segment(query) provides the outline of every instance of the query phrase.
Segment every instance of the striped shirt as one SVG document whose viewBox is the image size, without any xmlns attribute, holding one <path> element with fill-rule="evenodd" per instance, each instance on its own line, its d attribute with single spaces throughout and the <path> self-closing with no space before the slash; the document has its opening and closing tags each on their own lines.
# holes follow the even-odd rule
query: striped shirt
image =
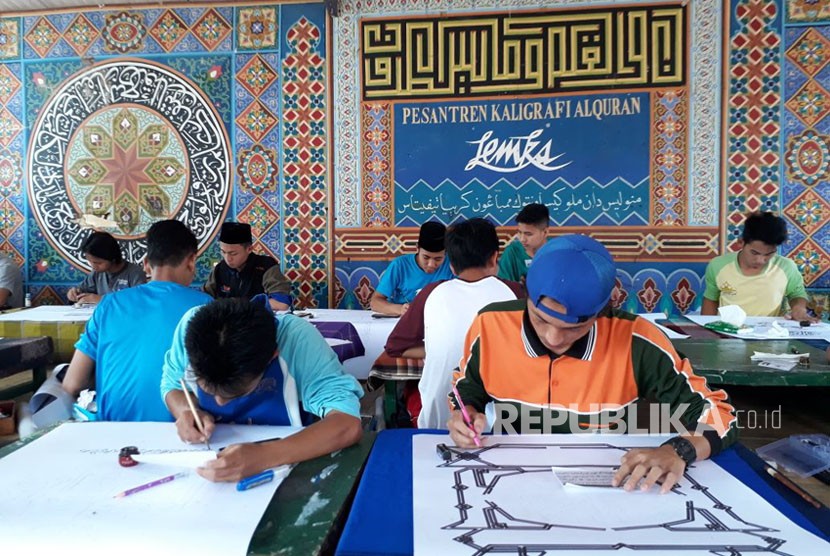
<svg viewBox="0 0 830 556">
<path fill-rule="evenodd" d="M 734 411 L 724 391 L 708 389 L 705 378 L 695 375 L 688 360 L 681 358 L 665 335 L 651 323 L 634 315 L 619 311 L 610 311 L 597 319 L 589 331 L 562 355 L 556 355 L 544 346 L 530 322 L 525 299 L 491 304 L 481 310 L 467 333 L 463 355 L 455 376 L 458 389 L 464 402 L 482 412 L 489 401 L 497 402 L 496 430 L 552 433 L 600 430 L 624 432 L 620 425 L 636 426 L 636 416 L 631 410 L 641 398 L 668 405 L 666 416 L 675 414 L 690 433 L 699 430 L 710 442 L 713 455 L 735 440 L 737 423 Z"/>
</svg>

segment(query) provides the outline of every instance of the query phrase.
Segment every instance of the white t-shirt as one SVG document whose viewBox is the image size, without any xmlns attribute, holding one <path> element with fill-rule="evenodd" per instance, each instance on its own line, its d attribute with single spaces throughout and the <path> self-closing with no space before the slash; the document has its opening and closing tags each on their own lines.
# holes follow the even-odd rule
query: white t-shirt
<svg viewBox="0 0 830 556">
<path fill-rule="evenodd" d="M 515 293 L 499 278 L 493 276 L 474 282 L 466 282 L 457 278 L 441 283 L 429 294 L 424 307 L 424 341 L 426 354 L 422 376 L 419 383 L 422 405 L 422 409 L 418 419 L 418 427 L 444 429 L 450 416 L 450 409 L 447 396 L 451 389 L 452 372 L 459 364 L 463 350 L 465 336 L 478 311 L 489 303 L 516 299 Z"/>
</svg>

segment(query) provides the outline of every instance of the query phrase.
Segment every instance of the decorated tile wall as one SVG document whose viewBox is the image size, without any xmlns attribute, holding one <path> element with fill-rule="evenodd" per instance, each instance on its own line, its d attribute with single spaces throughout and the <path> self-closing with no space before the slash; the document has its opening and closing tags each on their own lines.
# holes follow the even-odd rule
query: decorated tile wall
<svg viewBox="0 0 830 556">
<path fill-rule="evenodd" d="M 79 281 L 88 268 L 77 250 L 85 234 L 76 220 L 85 213 L 111 219 L 109 231 L 119 239 L 128 259 L 139 260 L 144 252 L 143 234 L 154 220 L 173 216 L 189 224 L 200 244 L 196 282 L 203 282 L 220 257 L 215 237 L 223 220 L 237 220 L 252 224 L 255 251 L 275 257 L 295 284 L 295 295 L 304 306 L 328 304 L 328 186 L 325 127 L 327 104 L 325 10 L 323 2 L 234 6 L 230 3 L 170 7 L 127 6 L 109 10 L 32 14 L 0 19 L 0 250 L 10 253 L 20 265 L 36 304 L 62 301 L 69 286 Z"/>
</svg>

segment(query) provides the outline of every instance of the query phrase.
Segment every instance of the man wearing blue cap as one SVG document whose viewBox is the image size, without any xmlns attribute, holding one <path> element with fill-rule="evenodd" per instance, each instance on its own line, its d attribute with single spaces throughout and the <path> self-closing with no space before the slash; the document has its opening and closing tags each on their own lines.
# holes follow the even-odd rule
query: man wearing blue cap
<svg viewBox="0 0 830 556">
<path fill-rule="evenodd" d="M 637 316 L 608 308 L 616 271 L 612 256 L 599 242 L 582 235 L 565 235 L 550 241 L 536 254 L 527 276 L 528 299 L 490 304 L 479 313 L 468 331 L 456 385 L 470 415 L 474 431 L 467 426 L 460 411 L 454 411 L 448 425 L 453 440 L 461 447 L 473 447 L 475 436 L 486 428 L 485 405 L 495 401 L 495 430 L 554 433 L 596 430 L 625 430 L 630 408 L 641 398 L 655 398 L 661 404 L 666 404 L 688 432 L 654 449 L 632 449 L 625 454 L 612 484 L 632 490 L 640 483 L 644 491 L 660 481 L 662 492 L 668 492 L 692 461 L 708 458 L 735 440 L 737 419 L 724 391 L 710 391 L 703 378 L 694 375 L 688 360 L 680 358 L 668 339 L 653 324 Z"/>
</svg>

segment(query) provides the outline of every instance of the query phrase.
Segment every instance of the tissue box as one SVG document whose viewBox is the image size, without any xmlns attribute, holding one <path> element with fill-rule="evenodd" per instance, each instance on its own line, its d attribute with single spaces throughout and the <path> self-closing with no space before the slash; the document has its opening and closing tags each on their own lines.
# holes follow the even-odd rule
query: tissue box
<svg viewBox="0 0 830 556">
<path fill-rule="evenodd" d="M 16 430 L 15 413 L 16 407 L 14 401 L 0 401 L 0 413 L 6 416 L 0 419 L 0 435 L 9 435 L 14 434 Z"/>
</svg>

